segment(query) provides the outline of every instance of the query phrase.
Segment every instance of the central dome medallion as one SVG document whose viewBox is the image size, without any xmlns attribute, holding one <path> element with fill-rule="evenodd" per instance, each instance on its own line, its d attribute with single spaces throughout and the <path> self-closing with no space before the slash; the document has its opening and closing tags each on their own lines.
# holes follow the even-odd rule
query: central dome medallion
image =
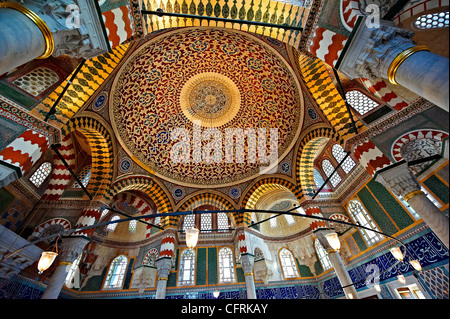
<svg viewBox="0 0 450 319">
<path fill-rule="evenodd" d="M 300 132 L 303 119 L 303 101 L 298 80 L 289 62 L 291 58 L 284 45 L 276 40 L 239 31 L 204 27 L 192 27 L 156 33 L 139 46 L 124 62 L 113 82 L 109 100 L 111 122 L 119 142 L 131 158 L 142 167 L 157 176 L 176 184 L 201 188 L 229 186 L 252 179 L 259 175 L 262 167 L 268 167 L 268 162 L 262 163 L 263 156 L 273 152 L 276 160 L 283 159 L 292 148 Z M 187 154 L 182 160 L 174 160 L 174 149 Z M 234 135 L 231 140 L 226 137 L 231 128 Z M 276 139 L 272 139 L 272 131 L 276 131 Z M 181 142 L 185 143 L 182 148 L 177 148 Z M 245 155 L 238 159 L 238 152 Z M 267 152 L 262 154 L 260 148 Z"/>
<path fill-rule="evenodd" d="M 198 120 L 201 127 L 219 127 L 225 124 L 234 118 L 234 116 L 238 113 L 241 102 L 240 92 L 236 84 L 229 78 L 219 73 L 211 72 L 207 72 L 192 76 L 185 84 L 181 90 L 179 102 L 184 115 L 193 122 Z"/>
</svg>

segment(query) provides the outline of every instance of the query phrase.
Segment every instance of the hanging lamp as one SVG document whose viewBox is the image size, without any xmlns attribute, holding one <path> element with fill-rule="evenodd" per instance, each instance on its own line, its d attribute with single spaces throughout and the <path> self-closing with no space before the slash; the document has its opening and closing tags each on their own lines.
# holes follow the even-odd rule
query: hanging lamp
<svg viewBox="0 0 450 319">
<path fill-rule="evenodd" d="M 60 236 L 59 235 L 55 242 L 54 247 L 55 251 L 45 251 L 41 253 L 41 256 L 39 260 L 37 268 L 38 268 L 38 273 L 41 274 L 51 266 L 55 259 L 58 255 L 58 241 Z"/>
</svg>

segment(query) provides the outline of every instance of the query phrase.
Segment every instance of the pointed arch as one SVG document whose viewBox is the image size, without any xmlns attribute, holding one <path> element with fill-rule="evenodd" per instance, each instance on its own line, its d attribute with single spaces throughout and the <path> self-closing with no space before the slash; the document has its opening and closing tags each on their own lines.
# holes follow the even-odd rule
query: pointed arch
<svg viewBox="0 0 450 319">
<path fill-rule="evenodd" d="M 173 212 L 173 207 L 174 207 L 169 191 L 153 179 L 147 176 L 129 176 L 114 182 L 106 193 L 105 198 L 107 202 L 111 202 L 116 194 L 129 190 L 138 190 L 147 194 L 155 204 L 159 213 L 166 213 Z M 162 227 L 176 227 L 178 218 L 175 216 L 168 216 L 161 219 Z"/>
<path fill-rule="evenodd" d="M 264 177 L 256 181 L 248 187 L 240 203 L 240 207 L 247 209 L 255 209 L 255 205 L 259 198 L 269 190 L 278 189 L 287 190 L 291 192 L 299 201 L 303 198 L 303 194 L 301 190 L 295 185 L 290 181 L 281 177 Z M 236 225 L 243 224 L 248 226 L 251 222 L 251 213 L 245 213 L 241 214 L 237 214 L 235 217 Z"/>
<path fill-rule="evenodd" d="M 315 193 L 316 189 L 313 170 L 314 166 L 314 160 L 320 147 L 331 139 L 334 139 L 336 134 L 330 127 L 322 127 L 311 130 L 303 137 L 299 145 L 296 160 L 296 174 L 295 176 L 297 185 L 300 185 L 304 195 L 311 196 Z"/>
<path fill-rule="evenodd" d="M 206 205 L 210 205 L 216 207 L 221 210 L 230 210 L 237 209 L 237 205 L 226 195 L 216 191 L 209 190 L 207 191 L 200 191 L 200 193 L 191 194 L 191 196 L 183 200 L 178 206 L 177 211 L 183 212 L 187 211 L 191 211 L 200 206 Z M 233 213 L 228 216 L 235 222 L 235 213 Z M 180 220 L 182 216 L 178 216 L 178 220 Z"/>
<path fill-rule="evenodd" d="M 93 118 L 84 116 L 71 119 L 61 130 L 64 136 L 76 130 L 82 133 L 86 138 L 89 143 L 91 151 L 92 162 L 91 169 L 91 178 L 87 190 L 91 195 L 99 197 L 104 195 L 111 184 L 114 173 L 114 150 L 112 136 L 105 126 L 97 120 Z"/>
</svg>

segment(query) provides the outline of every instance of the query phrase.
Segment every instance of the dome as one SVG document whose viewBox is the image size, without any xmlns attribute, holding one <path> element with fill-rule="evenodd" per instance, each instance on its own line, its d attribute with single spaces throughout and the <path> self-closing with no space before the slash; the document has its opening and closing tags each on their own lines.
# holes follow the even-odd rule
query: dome
<svg viewBox="0 0 450 319">
<path fill-rule="evenodd" d="M 110 105 L 111 122 L 123 148 L 143 168 L 159 177 L 177 184 L 202 188 L 226 186 L 249 180 L 270 169 L 269 161 L 260 155 L 274 154 L 271 164 L 283 158 L 292 148 L 300 132 L 303 121 L 303 103 L 299 82 L 289 63 L 284 44 L 275 40 L 242 32 L 213 28 L 184 28 L 178 30 L 161 33 L 145 42 L 126 60 L 115 78 L 111 92 Z M 183 155 L 182 160 L 175 160 L 174 155 Z"/>
</svg>

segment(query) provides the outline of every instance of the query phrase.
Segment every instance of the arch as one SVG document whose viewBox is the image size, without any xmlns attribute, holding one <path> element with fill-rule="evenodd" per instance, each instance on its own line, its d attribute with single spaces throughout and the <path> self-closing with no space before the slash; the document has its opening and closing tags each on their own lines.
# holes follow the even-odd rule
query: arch
<svg viewBox="0 0 450 319">
<path fill-rule="evenodd" d="M 213 7 L 208 1 L 195 1 L 191 0 L 183 1 L 164 1 L 142 0 L 142 10 L 156 10 L 160 7 L 164 12 L 188 14 L 202 16 L 209 16 L 232 19 L 237 19 L 270 23 L 280 24 L 284 23 L 291 26 L 303 26 L 309 12 L 309 7 L 305 8 L 300 6 L 270 0 L 265 2 L 263 5 L 261 1 L 253 1 L 237 0 L 232 4 L 224 3 L 217 1 Z M 157 17 L 153 15 L 143 15 L 143 20 L 144 34 L 147 35 L 158 30 L 162 30 L 172 28 L 206 25 L 252 32 L 276 39 L 290 45 L 298 47 L 302 35 L 299 31 L 257 26 L 250 26 L 245 24 L 217 22 L 216 21 L 202 22 L 198 19 L 195 20 L 171 17 Z"/>
<path fill-rule="evenodd" d="M 244 195 L 241 200 L 240 207 L 247 209 L 254 209 L 257 202 L 267 191 L 276 189 L 287 190 L 289 191 L 299 200 L 303 198 L 303 194 L 299 188 L 291 182 L 286 179 L 276 176 L 271 177 L 264 177 L 256 181 L 248 187 Z M 251 221 L 251 213 L 246 212 L 242 214 L 236 214 L 235 219 L 236 225 L 250 225 Z"/>
<path fill-rule="evenodd" d="M 53 163 L 54 169 L 51 176 L 49 183 L 42 197 L 42 200 L 58 200 L 63 193 L 66 187 L 72 178 L 70 171 L 66 167 L 63 162 L 55 152 L 53 158 Z M 60 153 L 70 168 L 70 169 L 75 170 L 75 150 L 71 134 L 67 134 L 61 141 L 61 145 L 58 149 Z"/>
<path fill-rule="evenodd" d="M 363 15 L 360 10 L 360 6 L 359 1 L 351 0 L 340 0 L 340 15 L 341 21 L 344 26 L 347 30 L 351 32 L 353 29 L 358 18 L 358 17 Z"/>
<path fill-rule="evenodd" d="M 391 147 L 391 154 L 393 158 L 396 162 L 400 161 L 404 158 L 401 153 L 402 147 L 412 141 L 419 139 L 429 139 L 436 140 L 442 142 L 447 138 L 448 138 L 449 134 L 445 132 L 440 130 L 430 129 L 424 129 L 418 130 L 411 131 L 401 136 L 394 141 Z"/>
<path fill-rule="evenodd" d="M 130 44 L 124 44 L 113 48 L 110 52 L 94 57 L 86 61 L 77 74 L 75 78 L 69 86 L 64 96 L 56 106 L 56 110 L 49 122 L 56 127 L 61 128 L 68 124 L 73 116 L 81 109 L 82 109 L 97 90 L 114 70 L 126 53 Z M 53 105 L 68 83 L 70 76 L 64 81 L 38 105 L 30 112 L 35 116 L 42 120 L 46 117 Z M 62 134 L 64 137 L 66 134 Z"/>
<path fill-rule="evenodd" d="M 115 181 L 105 195 L 105 200 L 110 203 L 116 194 L 129 190 L 138 190 L 143 192 L 149 196 L 155 204 L 159 213 L 166 213 L 173 212 L 173 204 L 169 195 L 170 194 L 165 187 L 161 185 L 153 179 L 147 176 L 129 176 L 116 181 Z M 167 216 L 161 218 L 162 227 L 176 227 L 178 220 L 176 216 Z"/>
<path fill-rule="evenodd" d="M 343 233 L 353 226 L 337 223 L 330 222 L 330 227 L 335 229 L 338 233 Z M 345 222 L 352 223 L 352 221 L 346 216 L 345 215 L 336 213 L 337 214 L 332 214 L 329 218 L 332 220 L 344 221 Z"/>
<path fill-rule="evenodd" d="M 329 74 L 325 63 L 321 60 L 317 58 L 310 58 L 295 51 L 294 50 L 295 62 L 303 80 L 317 104 L 327 119 L 334 129 L 335 135 L 333 139 L 343 146 L 345 141 L 357 134 L 354 130 L 352 122 L 343 98 L 335 86 Z M 366 129 L 363 123 L 353 114 L 353 119 L 355 124 L 359 134 Z"/>
<path fill-rule="evenodd" d="M 125 203 L 136 208 L 141 215 L 148 215 L 156 213 L 155 209 L 154 209 L 141 197 L 137 195 L 126 192 L 122 192 L 115 195 L 111 204 L 112 205 L 116 205 L 118 202 Z M 146 238 L 150 237 L 152 226 L 146 224 Z M 152 218 L 144 218 L 144 221 L 149 222 Z"/>
<path fill-rule="evenodd" d="M 156 259 L 158 258 L 159 254 L 158 250 L 155 248 L 151 248 L 146 254 L 143 259 L 142 264 L 145 265 L 149 266 L 156 267 Z"/>
<path fill-rule="evenodd" d="M 323 127 L 324 128 L 317 128 L 307 133 L 302 139 L 299 145 L 296 160 L 296 183 L 301 186 L 304 195 L 313 196 L 316 190 L 316 184 L 315 186 L 313 167 L 314 169 L 314 160 L 320 147 L 330 139 L 334 139 L 335 135 L 332 129 Z"/>
<path fill-rule="evenodd" d="M 56 226 L 59 226 L 62 230 L 67 231 L 71 229 L 71 224 L 67 219 L 63 218 L 53 218 L 42 223 L 34 229 L 33 233 L 31 234 L 29 238 L 31 239 L 38 238 L 47 230 Z"/>
<path fill-rule="evenodd" d="M 70 120 L 61 130 L 64 136 L 76 130 L 82 133 L 88 140 L 91 151 L 92 162 L 91 167 L 91 178 L 87 188 L 88 192 L 92 195 L 98 197 L 104 195 L 109 188 L 113 179 L 114 165 L 114 154 L 113 143 L 111 135 L 104 125 L 95 119 L 90 117 L 78 117 Z"/>
<path fill-rule="evenodd" d="M 401 96 L 400 94 L 403 90 L 397 86 L 394 93 L 392 86 L 388 81 L 381 78 L 373 80 L 361 78 L 362 83 L 369 92 L 373 94 L 373 96 L 379 99 L 395 109 L 395 110 L 399 111 L 406 107 L 411 103 L 420 97 L 411 92 L 405 92 Z M 402 96 L 405 94 L 410 96 Z"/>
<path fill-rule="evenodd" d="M 207 190 L 209 191 L 192 194 L 190 197 L 185 198 L 182 202 L 180 202 L 176 210 L 181 212 L 192 211 L 199 206 L 208 205 L 216 207 L 220 210 L 233 210 L 238 208 L 231 199 L 227 198 L 228 196 L 219 192 L 211 190 Z M 235 223 L 235 216 L 236 212 L 229 215 Z M 181 218 L 181 216 L 177 216 L 178 222 Z"/>
</svg>

